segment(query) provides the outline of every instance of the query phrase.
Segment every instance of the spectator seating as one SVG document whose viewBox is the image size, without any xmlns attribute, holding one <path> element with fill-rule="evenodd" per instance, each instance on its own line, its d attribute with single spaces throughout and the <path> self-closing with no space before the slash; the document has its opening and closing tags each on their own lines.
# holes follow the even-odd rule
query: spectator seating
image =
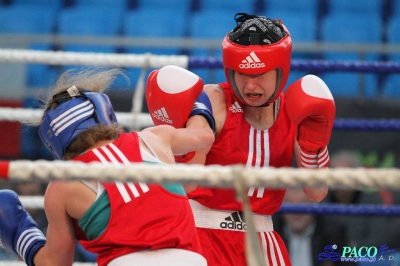
<svg viewBox="0 0 400 266">
<path fill-rule="evenodd" d="M 179 9 L 175 12 L 163 8 L 155 10 L 156 9 L 142 8 L 127 11 L 124 17 L 123 28 L 123 33 L 125 37 L 140 38 L 152 38 L 155 40 L 153 46 L 147 47 L 126 47 L 123 51 L 127 53 L 142 54 L 147 53 L 167 55 L 178 55 L 182 53 L 181 48 L 162 46 L 157 38 L 184 38 L 186 31 L 187 12 Z M 136 83 L 141 71 L 139 68 L 126 68 L 125 70 L 132 86 Z M 121 80 L 122 84 L 117 80 L 117 86 L 123 87 L 126 82 L 125 80 Z"/>
<path fill-rule="evenodd" d="M 38 6 L 45 7 L 53 9 L 58 9 L 63 7 L 64 1 L 65 0 L 12 0 L 11 3 L 13 5 L 23 5 Z"/>
<path fill-rule="evenodd" d="M 317 12 L 317 1 L 320 1 L 318 0 L 311 0 L 293 1 L 271 0 L 263 0 L 264 2 L 265 13 L 266 13 L 268 17 L 276 17 L 275 13 L 276 14 L 278 14 L 282 12 L 290 12 L 295 15 L 297 13 L 299 14 L 297 15 L 304 14 L 310 15 L 312 16 L 316 16 Z"/>
<path fill-rule="evenodd" d="M 236 13 L 243 12 L 251 14 L 254 13 L 255 9 L 255 1 L 257 0 L 231 0 L 227 1 L 215 0 L 199 0 L 199 7 L 200 5 L 199 11 L 207 11 L 214 12 L 217 16 L 220 11 L 226 12 L 230 12 L 232 14 L 232 18 Z"/>
<path fill-rule="evenodd" d="M 400 97 L 400 74 L 396 73 L 397 74 L 391 74 L 387 76 L 384 82 L 383 89 L 383 97 Z M 400 45 L 400 16 L 398 15 L 392 17 L 388 24 L 388 44 L 395 45 Z M 389 60 L 398 63 L 400 62 L 400 54 L 399 54 L 389 56 Z M 398 9 L 400 12 L 400 3 L 395 3 L 398 5 Z"/>
<path fill-rule="evenodd" d="M 382 9 L 382 5 L 383 1 L 371 0 L 356 1 L 340 0 L 329 0 L 328 7 L 328 12 L 331 14 L 348 13 L 370 15 L 376 14 L 381 15 Z"/>
<path fill-rule="evenodd" d="M 231 12 L 218 12 L 205 10 L 194 13 L 189 20 L 189 37 L 195 39 L 205 39 L 222 41 L 225 35 L 235 27 L 236 23 Z M 202 77 L 205 83 L 210 83 L 221 82 L 226 80 L 224 72 L 222 69 L 215 70 L 211 69 L 190 69 L 201 77 Z M 200 57 L 215 57 L 222 58 L 221 46 L 216 49 L 204 48 L 196 48 L 192 49 L 190 55 Z"/>
<path fill-rule="evenodd" d="M 82 36 L 90 40 L 91 36 L 105 37 L 118 36 L 122 23 L 122 14 L 121 10 L 117 8 L 84 6 L 75 6 L 63 9 L 60 13 L 58 20 L 58 29 L 57 33 L 60 35 L 77 37 Z M 66 43 L 61 49 L 65 51 L 74 52 L 84 52 L 107 53 L 116 53 L 116 45 L 101 45 L 100 43 L 88 44 L 84 44 Z M 62 71 L 75 67 L 77 66 L 63 66 Z"/>
<path fill-rule="evenodd" d="M 156 14 L 154 10 L 146 9 L 139 9 L 127 12 L 124 17 L 123 28 L 123 32 L 124 36 L 141 38 L 141 37 L 158 39 L 156 38 L 184 38 L 186 30 L 187 12 L 172 12 L 168 10 L 157 10 Z M 154 47 L 132 48 L 128 47 L 126 50 L 131 53 L 144 53 L 149 52 L 157 54 L 179 54 L 181 50 L 174 48 L 166 48 L 158 43 L 154 43 Z"/>
<path fill-rule="evenodd" d="M 0 7 L 0 33 L 17 34 L 46 34 L 50 33 L 54 30 L 56 15 L 56 10 L 50 7 L 39 5 L 11 5 L 11 6 Z"/>
<path fill-rule="evenodd" d="M 382 40 L 382 34 L 383 24 L 379 12 L 369 14 L 348 12 L 338 13 L 330 12 L 323 20 L 321 26 L 321 40 L 326 43 L 347 44 L 379 44 Z M 360 96 L 360 91 L 364 91 L 364 96 L 371 96 L 378 86 L 378 78 L 376 74 L 370 74 L 348 73 L 337 72 L 335 73 L 326 73 L 321 76 L 331 89 L 334 96 L 345 97 L 353 97 Z M 360 57 L 360 53 L 342 51 L 344 52 L 333 52 L 325 53 L 325 58 L 329 60 L 343 60 L 347 61 L 352 60 L 379 60 L 379 54 L 369 54 L 364 58 Z"/>
<path fill-rule="evenodd" d="M 191 1 L 185 0 L 170 0 L 166 1 L 154 0 L 136 0 L 137 4 L 137 5 L 136 9 L 149 10 L 147 11 L 152 12 L 153 18 L 157 18 L 158 11 L 161 10 L 165 10 L 170 12 L 171 13 L 184 13 L 188 14 L 191 10 Z"/>
<path fill-rule="evenodd" d="M 57 11 L 51 7 L 43 5 L 17 4 L 0 8 L 0 33 L 5 34 L 50 34 L 54 31 L 56 23 L 56 17 Z M 28 64 L 25 69 L 25 73 L 20 76 L 26 76 L 26 84 L 30 87 L 32 86 L 37 87 L 47 87 L 51 79 L 56 75 L 55 68 L 47 65 L 39 64 Z M 28 43 L 26 47 L 22 47 L 28 49 L 40 46 L 40 50 L 51 46 L 46 44 Z"/>
<path fill-rule="evenodd" d="M 128 0 L 115 0 L 111 1 L 107 0 L 74 0 L 74 5 L 77 6 L 86 6 L 96 8 L 96 7 L 119 8 L 126 8 L 128 5 Z M 21 1 L 25 1 L 23 0 L 18 0 Z M 34 1 L 36 0 L 32 0 L 30 1 Z M 52 0 L 47 0 L 50 1 Z"/>
</svg>

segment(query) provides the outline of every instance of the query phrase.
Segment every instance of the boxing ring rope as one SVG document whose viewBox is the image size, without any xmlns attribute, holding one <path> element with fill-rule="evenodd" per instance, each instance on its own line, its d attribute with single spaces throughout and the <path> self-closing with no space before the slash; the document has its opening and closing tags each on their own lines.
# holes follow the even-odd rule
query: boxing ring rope
<svg viewBox="0 0 400 266">
<path fill-rule="evenodd" d="M 342 204 L 320 203 L 309 203 L 305 204 L 293 203 L 294 204 L 287 203 L 283 203 L 277 213 L 289 213 L 306 214 L 304 213 L 319 215 L 353 215 L 360 216 L 358 215 L 369 216 L 400 216 L 400 206 L 386 206 L 374 204 Z M 20 200 L 22 204 L 25 208 L 32 209 L 43 209 L 44 205 L 44 200 L 43 196 L 19 196 Z"/>
<path fill-rule="evenodd" d="M 179 182 L 185 184 L 198 184 L 204 186 L 233 187 L 238 191 L 251 186 L 259 186 L 273 188 L 282 188 L 319 187 L 355 189 L 366 188 L 375 188 L 391 190 L 400 190 L 400 171 L 394 168 L 390 169 L 341 168 L 329 169 L 304 169 L 282 168 L 251 169 L 240 166 L 224 166 L 177 165 L 159 166 L 155 165 L 135 164 L 124 166 L 108 166 L 97 163 L 86 164 L 78 162 L 33 161 L 18 160 L 0 162 L 0 174 L 6 181 L 17 182 L 32 180 L 36 182 L 47 182 L 57 179 L 66 179 L 70 180 L 87 179 L 107 181 L 111 181 L 169 182 Z M 215 58 L 190 57 L 182 55 L 173 56 L 142 54 L 112 54 L 47 51 L 38 51 L 14 49 L 0 49 L 0 62 L 45 64 L 50 65 L 77 65 L 142 68 L 142 73 L 149 68 L 157 68 L 172 64 L 187 68 L 206 68 L 217 69 L 222 67 L 222 60 Z M 318 72 L 361 72 L 390 74 L 395 73 L 400 73 L 400 63 L 394 62 L 388 62 L 305 60 L 292 60 L 291 70 Z M 395 206 L 354 205 L 320 204 L 285 204 L 281 206 L 280 212 L 324 214 L 363 215 L 375 215 L 396 216 L 400 215 L 400 209 Z M 400 120 L 394 119 L 345 119 L 337 118 L 334 124 L 334 130 L 393 131 L 400 131 Z M 19 121 L 23 123 L 39 120 L 43 110 L 18 108 L 0 108 L 0 121 Z M 134 108 L 131 113 L 117 113 L 117 119 L 122 126 L 148 127 L 153 125 L 149 114 L 139 113 L 138 108 Z M 43 208 L 43 197 L 38 197 L 20 197 L 25 208 Z M 143 97 L 144 78 L 142 74 L 136 88 L 142 89 L 133 102 L 138 103 L 137 97 Z M 0 261 L 0 265 L 23 265 L 15 261 L 4 264 Z M 88 263 L 74 263 L 74 266 L 87 265 L 97 265 Z"/>
<path fill-rule="evenodd" d="M 45 64 L 52 65 L 79 65 L 98 66 L 121 67 L 133 67 L 146 69 L 153 68 L 157 68 L 171 64 L 180 66 L 186 68 L 222 68 L 222 60 L 218 58 L 208 57 L 191 57 L 184 55 L 170 55 L 132 54 L 117 54 L 77 52 L 51 51 L 41 51 L 17 49 L 0 49 L 0 62 Z M 292 70 L 316 72 L 329 72 L 333 71 L 352 72 L 395 73 L 400 73 L 400 63 L 388 61 L 373 62 L 363 61 L 338 61 L 316 60 L 292 60 L 291 65 Z M 400 119 L 359 120 L 351 119 L 336 119 L 334 127 L 338 130 L 400 130 Z M 122 126 L 152 126 L 153 124 L 147 114 L 140 114 L 138 111 L 141 106 L 141 98 L 143 94 L 145 75 L 141 75 L 138 81 L 133 101 L 137 107 L 129 114 L 124 114 L 120 113 L 118 119 Z M 40 112 L 35 109 L 11 108 L 0 108 L 0 120 L 14 121 L 18 117 L 23 117 L 22 120 L 31 116 L 36 118 L 40 118 Z"/>
<path fill-rule="evenodd" d="M 343 118 L 336 118 L 334 124 L 334 130 L 374 131 L 400 131 L 400 119 L 365 119 Z M 22 108 L 0 107 L 0 121 L 14 121 L 24 123 L 40 120 L 44 110 L 28 108 Z M 141 127 L 148 127 L 154 125 L 151 119 L 150 114 L 146 113 L 126 112 L 116 112 L 117 119 L 120 125 L 128 127 L 133 125 Z"/>
<path fill-rule="evenodd" d="M 206 57 L 197 57 L 182 55 L 162 55 L 140 54 L 123 54 L 76 52 L 54 51 L 41 51 L 17 49 L 0 49 L 0 62 L 45 64 L 52 65 L 82 65 L 99 66 L 122 67 L 135 67 L 140 68 L 144 66 L 151 68 L 159 68 L 163 66 L 172 64 L 187 68 L 222 68 L 222 61 L 220 58 Z M 391 73 L 400 73 L 400 63 L 392 61 L 377 61 L 373 62 L 365 61 L 348 61 L 308 60 L 297 60 L 293 59 L 291 63 L 291 70 L 295 70 L 317 72 L 333 72 L 337 71 L 346 72 Z"/>
<path fill-rule="evenodd" d="M 354 189 L 358 188 L 365 189 L 374 188 L 392 190 L 400 190 L 400 170 L 395 168 L 357 168 L 311 169 L 286 167 L 278 168 L 271 167 L 258 169 L 250 168 L 240 165 L 228 166 L 210 165 L 206 166 L 181 164 L 171 165 L 150 165 L 143 163 L 134 163 L 127 165 L 104 165 L 98 162 L 86 163 L 71 161 L 52 161 L 40 160 L 34 161 L 20 160 L 0 161 L 0 177 L 12 181 L 32 181 L 47 182 L 53 180 L 74 180 L 85 179 L 102 181 L 143 182 L 168 183 L 197 184 L 201 186 L 221 187 L 232 188 L 237 179 L 245 187 L 291 188 L 312 187 L 326 187 L 336 189 Z"/>
</svg>

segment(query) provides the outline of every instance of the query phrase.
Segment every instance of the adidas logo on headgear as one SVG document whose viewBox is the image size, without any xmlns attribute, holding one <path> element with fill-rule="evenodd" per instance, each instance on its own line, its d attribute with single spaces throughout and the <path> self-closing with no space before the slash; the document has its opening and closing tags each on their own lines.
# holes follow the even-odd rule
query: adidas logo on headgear
<svg viewBox="0 0 400 266">
<path fill-rule="evenodd" d="M 172 120 L 170 120 L 168 115 L 164 107 L 161 108 L 153 112 L 152 115 L 153 117 L 159 120 L 169 124 L 172 124 Z"/>
<path fill-rule="evenodd" d="M 257 56 L 253 50 L 244 60 L 243 60 L 241 64 L 239 64 L 239 68 L 245 69 L 254 68 L 261 68 L 265 67 L 265 65 Z"/>
<path fill-rule="evenodd" d="M 221 222 L 220 225 L 220 227 L 224 229 L 241 230 L 247 230 L 247 225 L 243 221 L 241 212 L 235 211 L 237 212 L 234 212 L 229 216 L 225 218 L 225 222 Z"/>
</svg>

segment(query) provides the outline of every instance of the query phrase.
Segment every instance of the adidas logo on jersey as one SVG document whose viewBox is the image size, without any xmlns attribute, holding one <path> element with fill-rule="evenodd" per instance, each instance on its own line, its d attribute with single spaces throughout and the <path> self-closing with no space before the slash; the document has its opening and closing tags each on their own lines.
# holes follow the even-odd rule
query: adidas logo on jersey
<svg viewBox="0 0 400 266">
<path fill-rule="evenodd" d="M 161 108 L 153 112 L 152 115 L 153 117 L 159 120 L 169 124 L 172 124 L 172 120 L 170 120 L 168 115 L 164 107 Z"/>
<path fill-rule="evenodd" d="M 239 104 L 237 104 L 239 103 L 235 101 L 231 106 L 230 108 L 229 106 L 229 110 L 234 113 L 242 113 L 243 111 L 243 110 Z"/>
<path fill-rule="evenodd" d="M 225 218 L 225 222 L 222 222 L 220 223 L 220 227 L 224 229 L 243 230 L 247 230 L 247 226 L 246 223 L 243 222 L 242 213 L 237 211 L 235 212 L 234 212 L 229 216 Z"/>
<path fill-rule="evenodd" d="M 241 64 L 239 64 L 239 68 L 243 69 L 256 68 L 261 68 L 265 67 L 265 65 L 257 56 L 254 51 L 252 52 L 251 52 L 249 56 L 248 56 L 243 60 Z"/>
</svg>

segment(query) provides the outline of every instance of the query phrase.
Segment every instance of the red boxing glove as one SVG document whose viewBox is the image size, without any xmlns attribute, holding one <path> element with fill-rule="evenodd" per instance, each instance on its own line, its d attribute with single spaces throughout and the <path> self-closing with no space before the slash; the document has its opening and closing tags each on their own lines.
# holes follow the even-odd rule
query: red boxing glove
<svg viewBox="0 0 400 266">
<path fill-rule="evenodd" d="M 336 109 L 333 97 L 329 89 L 322 79 L 314 75 L 307 75 L 288 86 L 285 93 L 286 99 L 286 110 L 290 120 L 298 127 L 297 138 L 301 151 L 301 162 L 303 167 L 310 168 L 320 168 L 329 166 L 329 156 L 327 148 L 330 139 L 335 117 L 335 113 Z"/>
<path fill-rule="evenodd" d="M 146 89 L 146 99 L 149 111 L 154 124 L 157 125 L 161 125 L 166 124 L 174 126 L 176 128 L 184 128 L 191 112 L 196 99 L 201 93 L 203 89 L 203 80 L 195 74 L 183 68 L 173 65 L 169 65 L 153 71 L 150 74 L 147 80 Z"/>
</svg>

